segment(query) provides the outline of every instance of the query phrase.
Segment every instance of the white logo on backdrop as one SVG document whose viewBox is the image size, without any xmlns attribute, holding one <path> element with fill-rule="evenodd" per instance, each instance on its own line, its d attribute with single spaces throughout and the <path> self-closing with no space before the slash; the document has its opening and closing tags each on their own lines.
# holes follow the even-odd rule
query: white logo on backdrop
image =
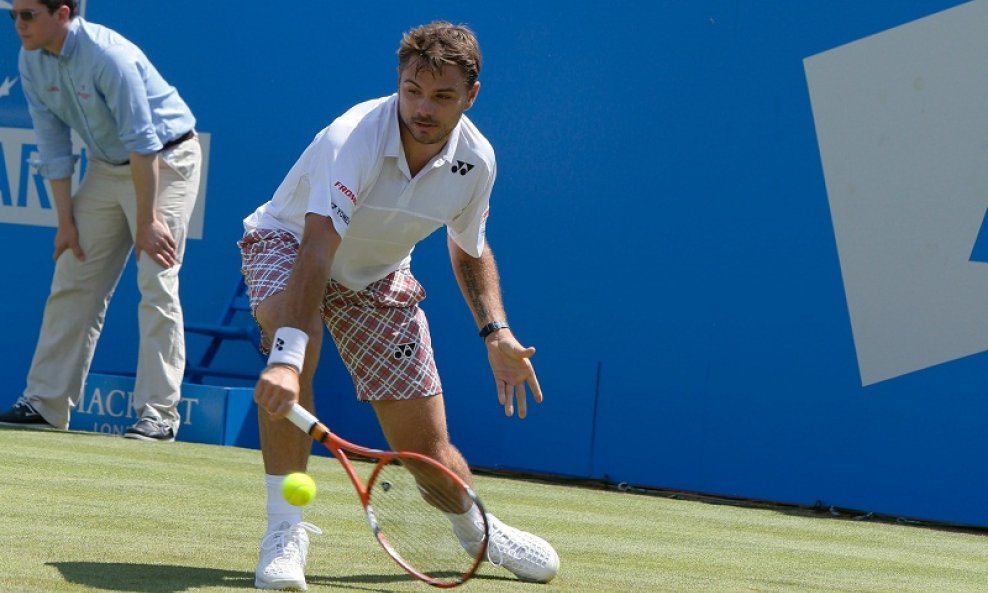
<svg viewBox="0 0 988 593">
<path fill-rule="evenodd" d="M 0 173 L 0 223 L 7 223 L 49 227 L 57 227 L 57 214 L 49 185 L 31 164 L 38 159 L 35 132 L 31 129 L 0 127 L 0 155 L 2 159 Z M 210 147 L 210 134 L 198 133 L 203 157 L 199 196 L 191 217 L 188 237 L 192 239 L 202 239 L 206 197 L 205 192 L 207 179 Z M 77 164 L 73 181 L 74 187 L 78 187 L 79 178 L 86 164 L 85 149 L 80 139 L 73 133 L 74 152 L 82 157 Z"/>
<path fill-rule="evenodd" d="M 10 94 L 11 90 L 18 80 L 17 77 L 13 78 L 6 77 L 2 83 L 0 83 L 0 97 L 4 97 Z"/>
<path fill-rule="evenodd" d="M 4 169 L 0 171 L 0 222 L 38 226 L 57 226 L 57 215 L 48 185 L 30 164 L 38 158 L 35 135 L 33 129 L 7 128 L 0 128 L 0 154 L 3 158 Z M 77 155 L 81 152 L 79 139 L 73 133 L 73 143 Z M 77 167 L 74 183 L 77 187 L 82 166 Z"/>
<path fill-rule="evenodd" d="M 988 90 L 988 34 L 988 0 L 977 0 L 811 57 L 804 62 L 862 384 L 868 385 L 988 350 L 988 267 L 970 258 L 988 205 L 988 110 L 984 109 Z"/>
</svg>

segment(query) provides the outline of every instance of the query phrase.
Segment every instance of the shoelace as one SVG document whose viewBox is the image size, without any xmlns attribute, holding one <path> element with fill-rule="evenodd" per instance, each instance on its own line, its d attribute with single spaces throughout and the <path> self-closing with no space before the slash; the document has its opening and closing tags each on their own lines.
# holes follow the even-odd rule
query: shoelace
<svg viewBox="0 0 988 593">
<path fill-rule="evenodd" d="M 261 550 L 268 550 L 275 549 L 279 552 L 279 556 L 286 555 L 292 560 L 304 560 L 299 542 L 300 538 L 299 529 L 304 530 L 317 535 L 322 534 L 321 529 L 311 523 L 305 522 L 300 522 L 292 526 L 288 526 L 284 529 L 279 529 L 266 534 L 261 541 Z"/>
<path fill-rule="evenodd" d="M 518 542 L 512 540 L 503 529 L 493 524 L 491 526 L 491 534 L 487 549 L 487 560 L 494 566 L 499 567 L 503 565 L 506 556 L 519 560 L 522 560 L 528 547 Z M 499 556 L 499 560 L 495 560 L 492 554 L 496 552 Z"/>
<path fill-rule="evenodd" d="M 171 427 L 163 420 L 150 416 L 146 416 L 139 419 L 136 425 L 135 423 L 135 428 L 139 428 L 143 425 L 148 425 L 147 432 L 159 431 L 169 437 L 173 437 L 174 433 Z"/>
</svg>

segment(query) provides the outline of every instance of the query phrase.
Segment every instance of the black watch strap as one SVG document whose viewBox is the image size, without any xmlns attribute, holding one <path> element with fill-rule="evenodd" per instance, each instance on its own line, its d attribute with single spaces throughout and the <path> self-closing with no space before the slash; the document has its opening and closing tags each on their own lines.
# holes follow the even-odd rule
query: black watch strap
<svg viewBox="0 0 988 593">
<path fill-rule="evenodd" d="M 497 320 L 489 323 L 479 330 L 479 335 L 483 340 L 488 336 L 495 331 L 509 327 L 506 321 L 497 321 Z"/>
</svg>

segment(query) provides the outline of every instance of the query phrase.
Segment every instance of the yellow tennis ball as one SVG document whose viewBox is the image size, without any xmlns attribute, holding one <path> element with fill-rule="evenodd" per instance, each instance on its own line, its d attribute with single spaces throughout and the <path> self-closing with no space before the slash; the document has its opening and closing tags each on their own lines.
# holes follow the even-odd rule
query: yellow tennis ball
<svg viewBox="0 0 988 593">
<path fill-rule="evenodd" d="M 297 472 L 286 475 L 282 482 L 282 494 L 286 501 L 292 505 L 297 506 L 303 506 L 309 503 L 315 496 L 317 492 L 317 488 L 315 482 L 307 473 Z"/>
</svg>

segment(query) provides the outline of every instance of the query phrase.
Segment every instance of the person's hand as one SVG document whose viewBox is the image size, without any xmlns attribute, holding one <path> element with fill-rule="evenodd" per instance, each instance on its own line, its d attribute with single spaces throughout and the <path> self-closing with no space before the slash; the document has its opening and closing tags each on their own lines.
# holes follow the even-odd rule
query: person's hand
<svg viewBox="0 0 988 593">
<path fill-rule="evenodd" d="M 490 335 L 485 341 L 490 365 L 494 375 L 499 403 L 503 406 L 506 416 L 513 416 L 516 403 L 519 418 L 525 418 L 527 413 L 526 383 L 531 391 L 535 402 L 540 404 L 544 399 L 531 360 L 536 351 L 534 347 L 524 348 L 508 329 L 501 329 Z"/>
<path fill-rule="evenodd" d="M 67 250 L 71 250 L 79 261 L 85 261 L 85 255 L 80 245 L 77 227 L 74 222 L 59 224 L 56 233 L 54 244 L 53 260 L 57 261 L 61 254 Z"/>
<path fill-rule="evenodd" d="M 254 392 L 254 400 L 260 408 L 265 410 L 274 418 L 284 418 L 298 400 L 300 388 L 299 375 L 295 368 L 282 364 L 272 364 L 262 370 Z"/>
<path fill-rule="evenodd" d="M 168 268 L 174 266 L 177 262 L 177 246 L 175 240 L 167 226 L 156 219 L 149 223 L 138 227 L 135 244 L 138 259 L 143 252 L 163 267 Z"/>
</svg>

